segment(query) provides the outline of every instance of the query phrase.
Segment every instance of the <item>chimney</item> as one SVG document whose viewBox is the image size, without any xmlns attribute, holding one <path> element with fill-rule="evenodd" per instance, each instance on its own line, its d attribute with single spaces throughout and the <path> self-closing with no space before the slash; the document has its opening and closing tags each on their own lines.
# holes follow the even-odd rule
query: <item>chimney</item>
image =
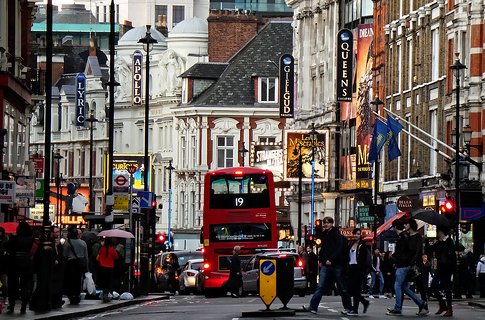
<svg viewBox="0 0 485 320">
<path fill-rule="evenodd" d="M 167 19 L 168 18 L 164 15 L 158 15 L 157 19 L 157 23 L 155 28 L 160 32 L 166 37 L 168 36 Z"/>
</svg>

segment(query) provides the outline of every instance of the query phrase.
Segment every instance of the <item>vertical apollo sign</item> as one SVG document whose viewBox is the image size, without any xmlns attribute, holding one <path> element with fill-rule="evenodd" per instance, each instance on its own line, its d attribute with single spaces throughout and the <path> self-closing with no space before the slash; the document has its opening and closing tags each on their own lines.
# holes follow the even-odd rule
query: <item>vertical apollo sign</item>
<svg viewBox="0 0 485 320">
<path fill-rule="evenodd" d="M 279 70 L 279 94 L 280 116 L 282 118 L 292 118 L 294 111 L 294 59 L 292 55 L 288 54 L 283 54 L 280 59 Z"/>
<path fill-rule="evenodd" d="M 336 100 L 339 102 L 347 102 L 352 101 L 352 85 L 353 63 L 353 36 L 352 31 L 346 29 L 342 29 L 338 32 L 337 39 L 337 46 L 338 44 L 337 53 L 337 95 Z"/>
<path fill-rule="evenodd" d="M 78 73 L 76 77 L 76 126 L 81 127 L 85 126 L 85 110 L 86 90 L 86 78 L 84 74 L 85 73 Z"/>
<path fill-rule="evenodd" d="M 141 105 L 142 101 L 142 92 L 141 88 L 142 78 L 142 57 L 143 57 L 142 53 L 138 50 L 137 49 L 134 53 L 133 60 L 133 104 L 136 105 Z"/>
</svg>

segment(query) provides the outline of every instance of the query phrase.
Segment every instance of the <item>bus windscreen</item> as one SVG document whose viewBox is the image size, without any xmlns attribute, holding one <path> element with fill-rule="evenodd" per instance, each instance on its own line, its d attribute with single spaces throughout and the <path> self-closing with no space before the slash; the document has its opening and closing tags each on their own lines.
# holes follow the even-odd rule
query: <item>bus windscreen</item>
<svg viewBox="0 0 485 320">
<path fill-rule="evenodd" d="M 217 176 L 211 177 L 211 183 L 210 206 L 211 209 L 227 209 L 250 208 L 268 208 L 270 204 L 269 202 L 268 179 L 267 175 L 251 174 L 250 174 L 240 176 L 234 175 Z"/>
<path fill-rule="evenodd" d="M 238 224 L 214 224 L 209 226 L 210 230 L 210 242 L 231 242 L 235 241 L 239 242 L 250 241 L 271 241 L 271 224 L 265 223 L 242 223 Z"/>
</svg>

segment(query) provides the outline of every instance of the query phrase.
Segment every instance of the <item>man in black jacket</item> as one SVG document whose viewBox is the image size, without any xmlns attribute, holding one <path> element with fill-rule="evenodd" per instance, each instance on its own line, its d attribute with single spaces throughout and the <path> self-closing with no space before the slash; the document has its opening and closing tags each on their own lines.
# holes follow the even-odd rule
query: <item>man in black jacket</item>
<svg viewBox="0 0 485 320">
<path fill-rule="evenodd" d="M 316 313 L 325 289 L 326 283 L 331 275 L 333 275 L 335 279 L 342 298 L 342 303 L 345 310 L 341 313 L 346 314 L 352 310 L 351 300 L 344 282 L 342 269 L 347 263 L 348 255 L 342 253 L 347 251 L 345 240 L 337 228 L 333 226 L 334 222 L 333 217 L 325 217 L 322 222 L 323 227 L 322 246 L 319 253 L 320 275 L 319 283 L 308 306 L 303 306 L 303 310 Z"/>
</svg>

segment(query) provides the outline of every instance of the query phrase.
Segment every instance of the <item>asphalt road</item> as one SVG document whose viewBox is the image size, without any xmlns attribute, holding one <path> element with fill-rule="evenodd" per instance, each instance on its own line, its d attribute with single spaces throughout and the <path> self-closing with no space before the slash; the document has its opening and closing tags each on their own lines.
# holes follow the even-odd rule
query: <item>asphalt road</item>
<svg viewBox="0 0 485 320">
<path fill-rule="evenodd" d="M 86 319 L 149 320 L 154 319 L 185 320 L 189 319 L 208 320 L 226 319 L 230 320 L 241 319 L 261 319 L 254 317 L 242 318 L 242 313 L 266 309 L 264 305 L 258 296 L 250 296 L 242 298 L 221 297 L 217 298 L 206 298 L 202 296 L 184 296 L 176 295 L 167 300 L 157 301 L 136 305 L 78 319 L 88 320 Z M 322 301 L 317 315 L 309 313 L 297 311 L 295 315 L 282 317 L 270 316 L 264 319 L 331 319 L 346 320 L 356 318 L 340 314 L 341 308 L 340 297 L 325 296 Z M 386 308 L 393 306 L 394 299 L 372 299 L 368 312 L 357 317 L 367 319 L 392 319 L 397 317 L 385 315 Z M 467 301 L 457 301 L 454 305 L 454 319 L 479 320 L 485 319 L 485 309 L 475 308 L 469 306 Z M 406 299 L 403 308 L 403 315 L 396 318 L 416 318 L 417 308 L 412 301 Z M 302 298 L 294 296 L 287 307 L 300 310 L 302 305 L 308 303 L 310 296 Z M 440 317 L 433 314 L 437 309 L 437 301 L 431 301 L 429 318 L 436 318 Z M 283 306 L 276 298 L 270 309 L 278 309 Z"/>
</svg>

